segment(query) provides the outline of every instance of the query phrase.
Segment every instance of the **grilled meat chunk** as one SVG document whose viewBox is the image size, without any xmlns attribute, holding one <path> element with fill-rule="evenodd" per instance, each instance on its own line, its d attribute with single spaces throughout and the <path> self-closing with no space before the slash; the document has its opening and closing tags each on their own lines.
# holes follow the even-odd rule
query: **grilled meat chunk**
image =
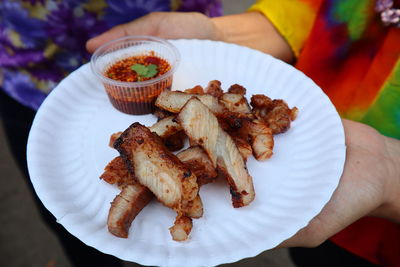
<svg viewBox="0 0 400 267">
<path fill-rule="evenodd" d="M 155 103 L 156 106 L 160 108 L 168 111 L 174 113 L 178 113 L 185 104 L 191 97 L 195 96 L 212 111 L 217 114 L 223 112 L 224 108 L 219 102 L 217 98 L 211 95 L 207 94 L 202 95 L 198 94 L 188 94 L 183 92 L 177 91 L 173 91 L 165 90 L 159 95 Z"/>
<path fill-rule="evenodd" d="M 169 228 L 173 240 L 178 241 L 182 241 L 187 240 L 193 226 L 191 218 L 190 218 L 186 216 L 180 216 L 178 215 L 175 221 L 173 226 Z"/>
<path fill-rule="evenodd" d="M 170 116 L 174 114 L 172 113 L 167 111 L 156 107 L 155 108 L 153 112 L 153 115 L 157 117 L 157 120 L 161 120 L 162 119 Z"/>
<path fill-rule="evenodd" d="M 111 204 L 108 217 L 107 224 L 109 232 L 118 237 L 124 238 L 128 238 L 128 233 L 133 220 L 146 205 L 150 202 L 154 195 L 145 187 L 137 183 L 133 184 L 129 184 L 124 187 L 119 195 L 117 195 Z"/>
<path fill-rule="evenodd" d="M 109 147 L 113 148 L 115 146 L 113 146 L 116 139 L 120 138 L 118 137 L 123 133 L 121 132 L 117 132 L 113 134 L 110 136 L 109 145 Z"/>
<path fill-rule="evenodd" d="M 256 116 L 258 118 L 265 121 L 268 127 L 272 129 L 272 134 L 277 134 L 286 132 L 290 127 L 292 121 L 296 119 L 298 112 L 297 107 L 290 109 L 285 101 L 278 99 L 272 100 L 268 97 L 264 95 L 253 95 L 251 98 L 251 104 L 253 108 L 253 112 Z"/>
<path fill-rule="evenodd" d="M 246 114 L 250 115 L 251 113 L 251 109 L 249 104 L 248 103 L 246 98 L 242 95 L 241 94 L 225 93 L 220 97 L 220 101 L 229 111 L 233 112 Z"/>
<path fill-rule="evenodd" d="M 198 195 L 198 186 L 196 182 L 196 176 L 173 154 L 168 150 L 157 135 L 153 133 L 146 127 L 136 122 L 126 129 L 116 141 L 113 146 L 119 151 L 121 156 L 125 161 L 131 173 L 139 183 L 147 187 L 157 198 L 160 202 L 181 214 L 185 207 Z"/>
<path fill-rule="evenodd" d="M 178 115 L 180 123 L 187 135 L 191 138 L 205 150 L 214 166 L 225 173 L 229 184 L 232 197 L 233 207 L 240 207 L 250 204 L 253 200 L 255 195 L 252 178 L 248 172 L 244 161 L 239 151 L 231 137 L 219 126 L 218 120 L 212 112 L 197 98 L 192 98 L 187 102 Z"/>
<path fill-rule="evenodd" d="M 124 160 L 119 156 L 114 158 L 111 162 L 109 162 L 105 168 L 103 174 L 99 177 L 102 179 L 106 182 L 110 184 L 116 184 L 119 186 L 123 186 L 129 184 L 135 183 L 127 168 L 126 167 Z"/>
<path fill-rule="evenodd" d="M 199 85 L 198 85 L 194 87 L 189 89 L 184 90 L 185 93 L 192 94 L 203 94 L 205 93 L 203 87 Z"/>
<path fill-rule="evenodd" d="M 223 94 L 224 93 L 221 87 L 221 82 L 217 80 L 213 80 L 211 81 L 210 81 L 205 89 L 206 94 L 211 95 L 219 99 Z"/>
<path fill-rule="evenodd" d="M 239 94 L 244 96 L 246 93 L 246 88 L 238 84 L 234 84 L 230 86 L 228 90 L 228 93 Z"/>
<path fill-rule="evenodd" d="M 188 202 L 183 211 L 183 214 L 191 218 L 199 218 L 203 216 L 203 204 L 200 195 L 198 194 L 195 198 L 194 200 Z"/>
<path fill-rule="evenodd" d="M 168 137 L 182 130 L 182 128 L 176 119 L 176 116 L 172 115 L 174 116 L 169 116 L 162 119 L 157 122 L 150 127 L 149 126 L 150 131 L 155 133 L 163 139 Z"/>
<path fill-rule="evenodd" d="M 180 125 L 176 120 L 175 116 L 170 116 L 162 119 L 157 122 L 149 128 L 153 132 L 160 136 L 167 148 L 171 151 L 177 151 L 183 148 L 185 140 L 186 140 L 186 136 Z"/>
<path fill-rule="evenodd" d="M 273 152 L 274 141 L 272 131 L 263 120 L 242 120 L 242 126 L 239 130 L 238 133 L 243 139 L 247 139 L 251 145 L 252 149 L 253 155 L 257 160 L 261 161 L 269 159 L 272 156 Z"/>
<path fill-rule="evenodd" d="M 208 156 L 202 148 L 198 146 L 193 146 L 184 150 L 177 154 L 177 157 L 184 163 L 188 166 L 191 171 L 195 174 L 197 178 L 197 182 L 199 186 L 212 182 L 217 178 L 217 172 L 211 161 Z"/>
</svg>

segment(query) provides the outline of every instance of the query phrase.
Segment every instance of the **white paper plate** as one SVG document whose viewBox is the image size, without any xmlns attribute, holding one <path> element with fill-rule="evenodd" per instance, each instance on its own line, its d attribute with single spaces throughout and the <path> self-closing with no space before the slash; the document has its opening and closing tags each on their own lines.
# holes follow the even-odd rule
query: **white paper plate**
<svg viewBox="0 0 400 267">
<path fill-rule="evenodd" d="M 248 169 L 254 180 L 256 198 L 249 206 L 237 209 L 232 208 L 228 186 L 222 182 L 207 185 L 200 189 L 205 211 L 202 218 L 195 220 L 190 239 L 181 243 L 172 241 L 168 229 L 173 223 L 175 216 L 174 212 L 154 201 L 143 210 L 133 222 L 128 239 L 116 238 L 107 231 L 106 222 L 110 203 L 120 191 L 98 179 L 105 165 L 118 154 L 108 146 L 109 137 L 112 133 L 126 129 L 132 123 L 138 121 L 150 127 L 156 120 L 152 115 L 136 116 L 122 114 L 112 107 L 101 85 L 92 74 L 88 65 L 83 66 L 64 79 L 47 98 L 37 113 L 29 136 L 27 156 L 30 177 L 37 193 L 44 204 L 67 230 L 88 245 L 109 254 L 145 265 L 172 266 L 212 266 L 254 256 L 277 245 L 294 234 L 308 223 L 322 208 L 331 196 L 338 183 L 344 166 L 345 154 L 344 134 L 340 118 L 328 98 L 315 83 L 293 67 L 260 52 L 235 45 L 218 42 L 194 40 L 172 40 L 181 53 L 182 61 L 175 75 L 173 88 L 182 90 L 197 85 L 206 86 L 209 80 L 217 79 L 221 81 L 224 89 L 237 82 L 247 88 L 247 97 L 259 93 L 286 100 L 290 107 L 299 107 L 299 116 L 287 133 L 276 136 L 273 158 L 265 162 L 258 162 L 251 158 L 248 162 Z"/>
</svg>

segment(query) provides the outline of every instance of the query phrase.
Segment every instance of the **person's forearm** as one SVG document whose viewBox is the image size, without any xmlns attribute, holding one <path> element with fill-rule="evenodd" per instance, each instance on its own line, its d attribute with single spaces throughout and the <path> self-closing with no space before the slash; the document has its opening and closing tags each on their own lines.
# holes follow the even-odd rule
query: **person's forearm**
<svg viewBox="0 0 400 267">
<path fill-rule="evenodd" d="M 391 166 L 389 170 L 390 175 L 388 176 L 386 188 L 387 196 L 387 200 L 384 204 L 371 214 L 375 216 L 383 217 L 395 222 L 400 223 L 400 140 L 395 139 L 387 137 L 385 137 L 385 142 L 386 148 L 388 152 L 387 156 L 387 160 L 392 164 L 388 165 Z"/>
<path fill-rule="evenodd" d="M 275 28 L 273 25 L 265 16 L 258 12 L 247 12 L 245 13 L 212 18 L 212 20 L 220 31 L 218 31 L 221 36 L 217 38 L 226 42 L 242 45 L 267 53 L 275 57 L 290 63 L 294 60 L 294 56 L 290 47 L 286 41 Z"/>
</svg>

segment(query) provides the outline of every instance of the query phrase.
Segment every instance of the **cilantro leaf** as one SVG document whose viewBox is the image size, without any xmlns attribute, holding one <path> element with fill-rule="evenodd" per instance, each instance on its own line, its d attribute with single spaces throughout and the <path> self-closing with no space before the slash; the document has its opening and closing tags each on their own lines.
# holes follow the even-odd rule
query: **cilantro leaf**
<svg viewBox="0 0 400 267">
<path fill-rule="evenodd" d="M 151 64 L 147 66 L 148 71 L 146 75 L 144 75 L 144 77 L 149 78 L 151 78 L 155 76 L 158 72 L 158 70 L 157 65 L 153 64 Z"/>
<path fill-rule="evenodd" d="M 148 69 L 145 65 L 139 64 L 135 64 L 131 66 L 131 69 L 137 73 L 137 75 L 141 76 L 145 76 L 147 74 L 148 70 Z"/>
<path fill-rule="evenodd" d="M 144 78 L 151 78 L 158 74 L 158 66 L 154 64 L 151 64 L 147 66 L 145 65 L 139 64 L 135 64 L 131 66 L 131 69 L 137 73 L 138 77 L 138 81 L 141 81 L 143 77 Z"/>
</svg>

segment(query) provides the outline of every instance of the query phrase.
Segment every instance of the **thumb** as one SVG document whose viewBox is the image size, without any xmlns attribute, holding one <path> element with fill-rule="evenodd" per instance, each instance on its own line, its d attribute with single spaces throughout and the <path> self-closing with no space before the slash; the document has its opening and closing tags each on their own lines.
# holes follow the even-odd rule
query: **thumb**
<svg viewBox="0 0 400 267">
<path fill-rule="evenodd" d="M 88 52 L 93 53 L 98 47 L 111 40 L 130 35 L 154 35 L 157 31 L 158 23 L 163 16 L 163 12 L 156 12 L 149 14 L 125 24 L 121 24 L 112 28 L 109 30 L 93 38 L 88 40 L 86 44 L 86 48 Z"/>
</svg>

